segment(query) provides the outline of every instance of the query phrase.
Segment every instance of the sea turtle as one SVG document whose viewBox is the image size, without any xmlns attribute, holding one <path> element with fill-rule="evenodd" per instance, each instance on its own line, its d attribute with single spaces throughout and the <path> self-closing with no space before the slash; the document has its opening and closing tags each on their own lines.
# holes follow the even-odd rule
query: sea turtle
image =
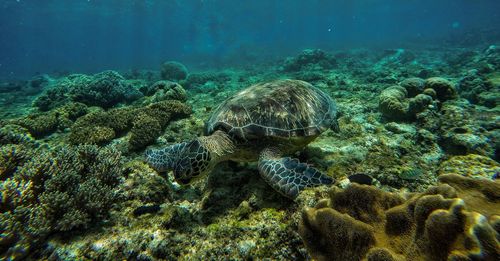
<svg viewBox="0 0 500 261">
<path fill-rule="evenodd" d="M 146 161 L 155 169 L 160 172 L 173 170 L 174 177 L 179 184 L 186 184 L 210 172 L 217 163 L 228 160 L 248 162 L 253 161 L 258 161 L 258 169 L 263 179 L 277 191 L 288 198 L 295 199 L 302 189 L 325 184 L 332 184 L 334 180 L 307 164 L 301 163 L 296 159 L 284 156 L 300 150 L 327 129 L 338 131 L 337 114 L 336 104 L 329 96 L 319 89 L 306 82 L 298 80 L 285 79 L 256 84 L 240 91 L 222 103 L 212 114 L 205 126 L 206 136 L 200 137 L 191 141 L 183 142 L 160 149 L 146 150 Z"/>
</svg>

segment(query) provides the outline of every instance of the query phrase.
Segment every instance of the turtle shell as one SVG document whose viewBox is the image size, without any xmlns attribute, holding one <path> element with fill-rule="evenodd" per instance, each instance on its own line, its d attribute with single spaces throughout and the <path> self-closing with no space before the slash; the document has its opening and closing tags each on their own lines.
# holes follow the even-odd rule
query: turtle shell
<svg viewBox="0 0 500 261">
<path fill-rule="evenodd" d="M 329 96 L 319 89 L 304 81 L 286 79 L 256 84 L 240 91 L 223 102 L 212 114 L 206 125 L 206 131 L 208 135 L 217 130 L 226 131 L 230 136 L 246 140 L 257 139 L 263 137 L 274 137 L 283 138 L 316 136 L 327 129 L 337 126 L 336 118 L 337 111 L 335 103 Z"/>
</svg>

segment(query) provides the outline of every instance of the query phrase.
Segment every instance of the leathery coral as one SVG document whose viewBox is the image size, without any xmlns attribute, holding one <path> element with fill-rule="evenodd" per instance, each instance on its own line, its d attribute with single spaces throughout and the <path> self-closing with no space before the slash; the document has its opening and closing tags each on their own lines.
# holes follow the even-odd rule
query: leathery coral
<svg viewBox="0 0 500 261">
<path fill-rule="evenodd" d="M 429 188 L 426 192 L 404 196 L 382 191 L 373 187 L 354 184 L 344 190 L 333 189 L 330 193 L 330 197 L 319 202 L 315 208 L 307 208 L 303 210 L 302 219 L 299 225 L 299 232 L 309 252 L 314 259 L 323 260 L 500 260 L 499 234 L 500 230 L 500 183 L 496 181 L 473 179 L 451 174 L 440 176 L 441 185 Z"/>
</svg>

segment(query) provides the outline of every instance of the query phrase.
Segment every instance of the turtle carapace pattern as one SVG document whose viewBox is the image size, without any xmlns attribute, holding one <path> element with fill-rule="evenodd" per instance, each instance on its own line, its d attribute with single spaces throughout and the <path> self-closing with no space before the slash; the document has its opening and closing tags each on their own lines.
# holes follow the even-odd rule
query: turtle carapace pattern
<svg viewBox="0 0 500 261">
<path fill-rule="evenodd" d="M 212 114 L 205 126 L 205 135 L 194 140 L 173 145 L 160 149 L 146 150 L 146 161 L 155 169 L 162 172 L 172 170 L 175 178 L 180 184 L 186 184 L 210 172 L 217 163 L 228 160 L 247 162 L 252 161 L 258 161 L 259 172 L 265 181 L 277 191 L 288 198 L 295 199 L 302 189 L 309 187 L 332 184 L 334 180 L 311 166 L 286 156 L 300 150 L 326 130 L 331 129 L 338 132 L 336 104 L 329 96 L 319 89 L 306 82 L 298 80 L 285 79 L 256 84 L 240 91 L 223 102 Z"/>
</svg>

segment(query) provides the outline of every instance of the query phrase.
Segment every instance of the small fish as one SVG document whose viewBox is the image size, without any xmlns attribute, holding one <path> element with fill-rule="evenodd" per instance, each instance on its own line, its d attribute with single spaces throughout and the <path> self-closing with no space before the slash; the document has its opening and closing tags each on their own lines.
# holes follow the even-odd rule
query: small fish
<svg viewBox="0 0 500 261">
<path fill-rule="evenodd" d="M 366 174 L 362 173 L 358 173 L 356 174 L 350 175 L 348 178 L 350 182 L 354 182 L 359 184 L 368 185 L 372 185 L 373 183 L 373 178 L 370 176 Z"/>
</svg>

